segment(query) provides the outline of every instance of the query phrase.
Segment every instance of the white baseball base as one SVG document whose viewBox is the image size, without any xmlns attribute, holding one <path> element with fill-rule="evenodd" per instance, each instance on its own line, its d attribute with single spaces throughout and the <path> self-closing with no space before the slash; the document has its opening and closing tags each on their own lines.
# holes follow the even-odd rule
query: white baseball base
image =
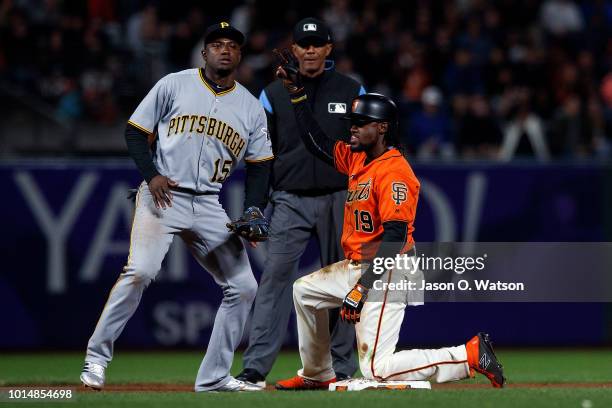
<svg viewBox="0 0 612 408">
<path fill-rule="evenodd" d="M 431 385 L 429 381 L 379 381 L 362 378 L 352 379 L 337 382 L 329 384 L 329 391 L 350 391 L 373 390 L 398 390 L 421 389 L 431 389 Z"/>
</svg>

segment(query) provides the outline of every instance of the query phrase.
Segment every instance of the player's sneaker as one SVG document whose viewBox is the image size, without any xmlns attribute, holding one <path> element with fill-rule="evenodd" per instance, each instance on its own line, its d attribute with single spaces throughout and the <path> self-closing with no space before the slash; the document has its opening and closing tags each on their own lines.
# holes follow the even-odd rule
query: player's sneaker
<svg viewBox="0 0 612 408">
<path fill-rule="evenodd" d="M 231 378 L 229 382 L 221 387 L 210 391 L 217 392 L 248 392 L 263 391 L 264 389 L 263 387 L 244 381 L 239 380 L 235 378 Z"/>
<path fill-rule="evenodd" d="M 277 382 L 274 387 L 278 390 L 286 390 L 290 391 L 307 390 L 319 390 L 323 389 L 327 390 L 329 388 L 329 384 L 336 382 L 336 378 L 326 381 L 318 381 L 309 379 L 299 376 L 295 376 L 295 377 Z"/>
<path fill-rule="evenodd" d="M 350 380 L 352 377 L 349 375 L 342 373 L 340 373 L 336 372 L 336 380 L 337 382 L 341 381 Z"/>
<path fill-rule="evenodd" d="M 242 372 L 235 377 L 236 379 L 258 385 L 259 386 L 264 387 L 266 386 L 265 377 L 256 370 L 248 368 L 244 368 Z"/>
<path fill-rule="evenodd" d="M 473 370 L 474 370 L 486 376 L 495 388 L 502 388 L 506 380 L 503 374 L 503 366 L 499 362 L 493 350 L 489 335 L 481 332 L 475 336 L 466 343 L 466 347 L 471 376 L 473 376 Z"/>
<path fill-rule="evenodd" d="M 80 379 L 84 386 L 89 387 L 96 390 L 100 390 L 104 387 L 105 383 L 105 369 L 102 365 L 90 362 L 85 362 L 81 375 L 80 374 Z"/>
</svg>

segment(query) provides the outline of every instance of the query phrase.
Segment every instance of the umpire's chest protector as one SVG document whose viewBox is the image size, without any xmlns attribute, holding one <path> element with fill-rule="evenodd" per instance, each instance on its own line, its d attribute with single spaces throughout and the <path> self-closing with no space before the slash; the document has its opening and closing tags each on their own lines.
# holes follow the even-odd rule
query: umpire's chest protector
<svg viewBox="0 0 612 408">
<path fill-rule="evenodd" d="M 280 81 L 275 81 L 264 90 L 270 105 L 272 112 L 270 116 L 271 137 L 275 156 L 273 171 L 273 189 L 287 191 L 326 190 L 334 191 L 345 189 L 347 184 L 346 176 L 340 174 L 331 166 L 314 157 L 303 145 L 293 109 L 287 92 Z M 349 122 L 341 119 L 350 107 L 353 99 L 360 94 L 361 85 L 352 79 L 329 69 L 316 79 L 306 79 L 304 84 L 308 98 L 308 102 L 319 125 L 329 137 L 348 142 L 350 129 Z"/>
</svg>

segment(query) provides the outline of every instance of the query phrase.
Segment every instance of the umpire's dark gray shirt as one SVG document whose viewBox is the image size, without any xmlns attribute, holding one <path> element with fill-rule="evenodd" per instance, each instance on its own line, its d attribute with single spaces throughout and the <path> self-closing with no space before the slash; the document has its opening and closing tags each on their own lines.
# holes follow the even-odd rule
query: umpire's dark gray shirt
<svg viewBox="0 0 612 408">
<path fill-rule="evenodd" d="M 321 161 L 308 152 L 302 143 L 293 108 L 290 103 L 289 96 L 279 79 L 266 87 L 261 93 L 259 98 L 268 116 L 268 126 L 275 158 L 273 166 L 271 183 L 274 190 L 288 191 L 300 194 L 318 195 L 346 189 L 347 183 L 346 176 L 340 174 L 331 166 Z M 315 118 L 327 135 L 348 142 L 350 135 L 350 122 L 340 119 L 350 108 L 352 100 L 357 96 L 366 92 L 358 82 L 333 70 L 326 70 L 316 78 L 304 78 L 304 86 Z"/>
</svg>

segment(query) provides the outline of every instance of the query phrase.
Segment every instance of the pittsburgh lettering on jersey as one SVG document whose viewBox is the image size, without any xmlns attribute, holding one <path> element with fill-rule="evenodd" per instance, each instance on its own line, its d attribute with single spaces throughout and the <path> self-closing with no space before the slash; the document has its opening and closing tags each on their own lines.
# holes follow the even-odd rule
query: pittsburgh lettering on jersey
<svg viewBox="0 0 612 408">
<path fill-rule="evenodd" d="M 361 201 L 369 199 L 372 181 L 370 178 L 367 182 L 359 183 L 356 189 L 348 191 L 347 196 L 346 202 L 349 203 L 355 201 Z"/>
<path fill-rule="evenodd" d="M 171 119 L 167 136 L 175 135 L 179 133 L 190 132 L 194 132 L 215 138 L 225 145 L 235 157 L 238 157 L 245 146 L 246 142 L 230 125 L 216 118 L 196 115 L 181 115 Z"/>
</svg>

